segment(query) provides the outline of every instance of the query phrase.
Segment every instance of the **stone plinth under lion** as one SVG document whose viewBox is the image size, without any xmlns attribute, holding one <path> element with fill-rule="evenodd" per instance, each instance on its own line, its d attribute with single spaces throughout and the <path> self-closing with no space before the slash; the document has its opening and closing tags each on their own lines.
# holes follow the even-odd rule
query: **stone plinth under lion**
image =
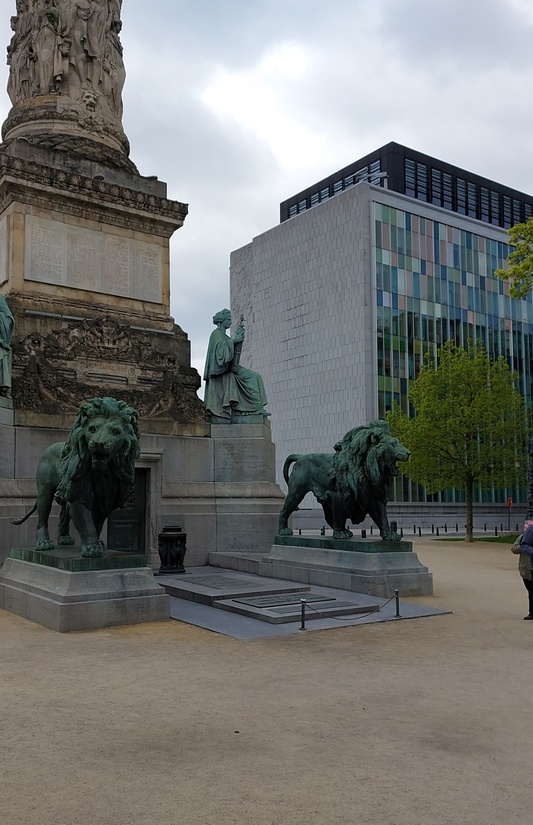
<svg viewBox="0 0 533 825">
<path fill-rule="evenodd" d="M 135 459 L 139 454 L 138 413 L 124 402 L 106 396 L 81 404 L 67 441 L 51 445 L 42 456 L 37 469 L 37 502 L 30 512 L 13 523 L 20 524 L 34 512 L 39 511 L 35 548 L 13 548 L 3 567 L 0 576 L 0 607 L 58 631 L 81 630 L 123 624 L 169 619 L 169 599 L 154 578 L 145 556 L 126 553 L 109 553 L 99 537 L 104 523 L 113 510 L 124 505 L 133 492 Z M 56 550 L 48 532 L 48 520 L 54 497 L 61 505 L 58 541 L 60 548 Z M 81 537 L 81 546 L 76 548 L 69 531 L 70 519 Z"/>
</svg>

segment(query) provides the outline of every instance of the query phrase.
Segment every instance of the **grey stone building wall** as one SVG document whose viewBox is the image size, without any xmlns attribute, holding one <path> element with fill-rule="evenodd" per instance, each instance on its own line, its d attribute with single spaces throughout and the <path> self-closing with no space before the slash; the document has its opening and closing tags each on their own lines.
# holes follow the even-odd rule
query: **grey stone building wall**
<svg viewBox="0 0 533 825">
<path fill-rule="evenodd" d="M 282 478 L 282 466 L 287 455 L 296 452 L 330 452 L 339 437 L 352 427 L 376 417 L 375 390 L 375 327 L 371 256 L 371 232 L 368 185 L 361 185 L 264 233 L 231 255 L 231 299 L 234 318 L 244 315 L 247 334 L 240 362 L 263 374 L 272 418 L 272 436 L 276 446 L 278 483 Z M 311 506 L 313 500 L 308 497 L 304 506 Z"/>
<path fill-rule="evenodd" d="M 283 491 L 282 466 L 289 453 L 331 451 L 336 441 L 348 430 L 378 417 L 378 388 L 374 222 L 378 203 L 436 222 L 455 233 L 463 231 L 505 245 L 509 238 L 503 229 L 368 183 L 361 183 L 264 232 L 230 256 L 231 303 L 235 318 L 243 313 L 249 325 L 241 362 L 263 374 L 272 416 L 272 435 L 277 449 L 276 474 Z M 459 519 L 464 505 L 444 502 L 408 502 L 389 505 L 389 511 L 401 521 L 404 512 L 417 513 L 418 520 L 430 524 Z M 312 496 L 307 496 L 295 518 L 299 526 L 322 526 L 323 518 Z M 506 516 L 506 506 L 488 503 L 477 507 L 483 524 L 493 513 L 498 525 Z M 530 324 L 531 306 L 522 301 L 517 319 Z M 508 318 L 501 311 L 510 299 L 499 296 L 500 318 Z M 303 508 L 314 508 L 314 513 L 305 513 Z"/>
</svg>

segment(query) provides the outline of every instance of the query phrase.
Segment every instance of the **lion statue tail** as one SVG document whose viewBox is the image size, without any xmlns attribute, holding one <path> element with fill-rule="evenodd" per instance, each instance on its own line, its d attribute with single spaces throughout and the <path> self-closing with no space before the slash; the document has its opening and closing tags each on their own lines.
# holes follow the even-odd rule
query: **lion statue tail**
<svg viewBox="0 0 533 825">
<path fill-rule="evenodd" d="M 37 502 L 36 502 L 33 507 L 28 513 L 21 517 L 11 519 L 11 523 L 18 526 L 25 522 L 36 510 L 37 508 Z"/>
<path fill-rule="evenodd" d="M 283 470 L 283 476 L 286 483 L 288 484 L 289 480 L 289 469 L 292 464 L 298 460 L 301 456 L 298 454 L 290 454 L 286 459 L 284 463 Z"/>
</svg>

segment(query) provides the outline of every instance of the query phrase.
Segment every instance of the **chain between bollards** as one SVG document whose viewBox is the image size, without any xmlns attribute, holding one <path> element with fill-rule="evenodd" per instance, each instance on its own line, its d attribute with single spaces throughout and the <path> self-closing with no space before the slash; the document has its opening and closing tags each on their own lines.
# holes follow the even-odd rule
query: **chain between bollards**
<svg viewBox="0 0 533 825">
<path fill-rule="evenodd" d="M 301 624 L 299 629 L 302 631 L 306 630 L 305 622 L 306 624 L 306 606 L 307 602 L 306 598 L 302 597 L 301 599 L 300 597 L 301 609 Z"/>
<path fill-rule="evenodd" d="M 396 605 L 396 611 L 395 615 L 396 619 L 401 617 L 400 610 L 400 601 L 399 590 L 395 589 L 394 593 Z"/>
</svg>

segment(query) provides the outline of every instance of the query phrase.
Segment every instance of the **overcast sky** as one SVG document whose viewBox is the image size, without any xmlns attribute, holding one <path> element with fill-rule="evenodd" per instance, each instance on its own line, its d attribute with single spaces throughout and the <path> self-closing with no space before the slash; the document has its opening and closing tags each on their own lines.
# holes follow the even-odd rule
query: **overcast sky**
<svg viewBox="0 0 533 825">
<path fill-rule="evenodd" d="M 124 127 L 131 144 L 131 156 L 142 175 L 155 175 L 168 183 L 169 197 L 190 204 L 189 216 L 172 241 L 172 314 L 191 339 L 193 363 L 201 372 L 214 312 L 229 304 L 229 254 L 279 221 L 279 202 L 391 140 L 529 193 L 533 193 L 533 0 L 243 0 L 124 0 L 122 9 L 124 58 L 128 75 L 124 92 Z M 15 13 L 15 0 L 0 0 L 0 45 L 10 41 L 9 17 Z M 3 121 L 10 107 L 6 92 L 0 95 L 0 117 Z M 8 82 L 6 65 L 2 87 Z"/>
</svg>

